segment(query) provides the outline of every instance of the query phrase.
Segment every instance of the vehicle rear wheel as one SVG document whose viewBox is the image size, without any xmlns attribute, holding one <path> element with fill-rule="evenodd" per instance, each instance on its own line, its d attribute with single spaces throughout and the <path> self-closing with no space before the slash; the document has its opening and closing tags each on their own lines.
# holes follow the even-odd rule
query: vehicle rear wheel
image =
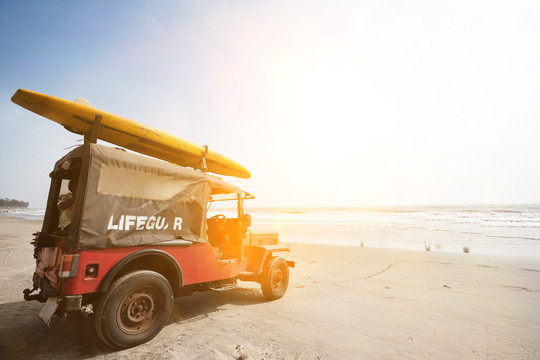
<svg viewBox="0 0 540 360">
<path fill-rule="evenodd" d="M 99 301 L 95 318 L 95 325 L 98 336 L 110 347 L 120 349 L 131 347 L 148 341 L 159 333 L 170 317 L 174 300 L 172 288 L 166 278 L 160 274 L 152 271 L 137 271 L 128 274 L 115 281 Z"/>
<path fill-rule="evenodd" d="M 263 271 L 261 285 L 262 291 L 265 297 L 269 300 L 273 300 L 281 298 L 285 293 L 287 289 L 289 280 L 289 270 L 287 262 L 282 257 L 272 257 L 266 261 Z"/>
</svg>

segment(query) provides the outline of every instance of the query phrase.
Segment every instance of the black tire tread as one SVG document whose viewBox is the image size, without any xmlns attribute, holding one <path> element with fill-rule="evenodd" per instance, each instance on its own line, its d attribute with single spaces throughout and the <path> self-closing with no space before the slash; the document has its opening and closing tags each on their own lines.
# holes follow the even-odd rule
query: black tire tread
<svg viewBox="0 0 540 360">
<path fill-rule="evenodd" d="M 162 274 L 147 270 L 139 270 L 127 274 L 114 281 L 108 290 L 100 299 L 98 303 L 95 315 L 95 327 L 98 337 L 107 345 L 112 348 L 119 349 L 125 349 L 145 342 L 150 340 L 158 334 L 166 323 L 171 313 L 174 300 L 173 293 L 171 286 L 167 279 Z M 122 287 L 132 285 L 132 283 L 144 283 L 142 279 L 151 279 L 163 282 L 168 293 L 163 295 L 169 299 L 169 308 L 165 310 L 168 314 L 157 331 L 146 338 L 142 341 L 130 342 L 120 342 L 112 338 L 104 328 L 106 319 L 107 306 L 110 301 L 113 301 L 114 297 L 123 291 Z"/>
<path fill-rule="evenodd" d="M 276 300 L 282 297 L 285 293 L 287 289 L 289 280 L 289 270 L 287 262 L 282 258 L 277 256 L 273 256 L 267 260 L 263 268 L 261 287 L 264 296 L 269 300 Z M 284 275 L 284 279 L 285 283 L 283 291 L 278 293 L 275 292 L 271 285 L 271 274 L 277 267 L 281 267 Z"/>
</svg>

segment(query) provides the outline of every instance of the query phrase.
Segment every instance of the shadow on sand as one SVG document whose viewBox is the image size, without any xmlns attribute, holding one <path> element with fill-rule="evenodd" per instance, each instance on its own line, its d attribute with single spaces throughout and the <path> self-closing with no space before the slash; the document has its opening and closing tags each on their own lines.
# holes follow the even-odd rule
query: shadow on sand
<svg viewBox="0 0 540 360">
<path fill-rule="evenodd" d="M 57 317 L 53 317 L 50 327 L 45 326 L 37 316 L 42 304 L 35 302 L 22 302 L 6 303 L 0 304 L 0 359 L 31 359 L 35 358 L 46 359 L 86 359 L 117 352 L 109 348 L 100 341 L 94 329 L 94 321 L 85 319 L 78 313 L 71 314 L 65 321 Z M 166 327 L 172 324 L 181 324 L 199 321 L 228 304 L 242 306 L 255 305 L 266 301 L 260 290 L 243 288 L 237 288 L 232 290 L 219 293 L 210 291 L 176 299 L 171 317 Z"/>
</svg>

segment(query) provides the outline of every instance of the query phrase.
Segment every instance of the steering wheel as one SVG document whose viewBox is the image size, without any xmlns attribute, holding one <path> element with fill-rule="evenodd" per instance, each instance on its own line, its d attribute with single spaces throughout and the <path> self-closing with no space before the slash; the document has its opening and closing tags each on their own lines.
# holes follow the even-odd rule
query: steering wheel
<svg viewBox="0 0 540 360">
<path fill-rule="evenodd" d="M 221 214 L 217 214 L 219 215 L 212 216 L 209 220 L 210 223 L 218 229 L 222 229 L 224 224 L 225 224 L 226 219 L 225 215 Z"/>
</svg>

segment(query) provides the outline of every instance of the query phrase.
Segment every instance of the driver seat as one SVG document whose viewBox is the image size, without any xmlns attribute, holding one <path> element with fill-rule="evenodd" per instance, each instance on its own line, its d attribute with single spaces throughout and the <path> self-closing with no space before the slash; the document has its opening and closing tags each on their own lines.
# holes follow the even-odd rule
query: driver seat
<svg viewBox="0 0 540 360">
<path fill-rule="evenodd" d="M 207 230 L 208 240 L 211 245 L 216 248 L 223 250 L 223 246 L 225 245 L 226 241 L 226 235 L 224 229 L 224 222 L 220 222 L 212 218 L 207 220 Z"/>
</svg>

